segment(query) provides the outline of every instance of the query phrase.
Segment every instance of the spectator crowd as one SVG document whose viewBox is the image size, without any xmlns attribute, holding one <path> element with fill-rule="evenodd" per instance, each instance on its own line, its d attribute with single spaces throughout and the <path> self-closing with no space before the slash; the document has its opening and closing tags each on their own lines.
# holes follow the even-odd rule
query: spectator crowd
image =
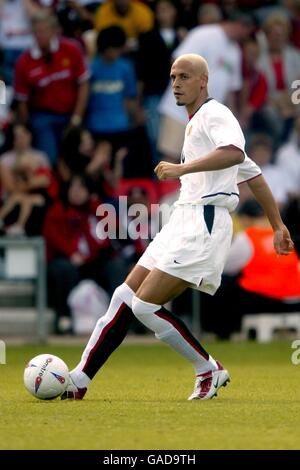
<svg viewBox="0 0 300 470">
<path fill-rule="evenodd" d="M 224 337 L 239 329 L 241 318 L 250 302 L 238 301 L 231 326 L 220 323 L 218 331 L 214 330 L 214 315 L 237 289 L 241 300 L 248 293 L 255 294 L 255 310 L 266 310 L 265 300 L 271 299 L 269 311 L 275 311 L 274 302 L 289 300 L 299 312 L 300 292 L 300 275 L 296 268 L 300 251 L 300 0 L 102 0 L 0 0 L 0 78 L 5 84 L 6 103 L 0 105 L 0 231 L 5 236 L 44 236 L 47 248 L 49 302 L 56 311 L 56 332 L 63 332 L 61 319 L 71 315 L 67 297 L 82 279 L 92 279 L 110 294 L 124 278 L 147 244 L 145 239 L 101 239 L 96 235 L 97 209 L 101 203 L 109 203 L 118 210 L 118 196 L 127 194 L 129 204 L 142 203 L 147 205 L 171 199 L 178 186 L 176 182 L 157 182 L 152 171 L 160 160 L 179 162 L 187 116 L 184 109 L 176 106 L 169 81 L 170 66 L 175 58 L 184 53 L 196 53 L 206 58 L 210 71 L 210 96 L 227 105 L 237 117 L 245 134 L 248 155 L 261 166 L 264 177 L 270 186 L 295 243 L 295 256 L 281 269 L 275 269 L 276 261 L 266 252 L 266 262 L 274 268 L 268 279 L 292 269 L 295 289 L 291 295 L 288 283 L 281 283 L 280 300 L 276 296 L 277 288 L 259 289 L 265 281 L 257 276 L 263 269 L 264 244 L 259 243 L 259 230 L 267 238 L 271 235 L 257 208 L 253 208 L 247 185 L 240 185 L 240 214 L 235 215 L 237 231 L 243 232 L 244 238 L 237 235 L 220 292 L 213 302 L 204 298 L 204 327 Z M 261 262 L 256 270 L 253 264 L 256 254 Z"/>
</svg>

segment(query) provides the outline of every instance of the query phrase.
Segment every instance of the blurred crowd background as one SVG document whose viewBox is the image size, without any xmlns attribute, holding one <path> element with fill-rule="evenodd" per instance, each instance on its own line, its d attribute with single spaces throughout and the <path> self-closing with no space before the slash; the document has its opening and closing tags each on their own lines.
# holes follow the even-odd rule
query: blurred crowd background
<svg viewBox="0 0 300 470">
<path fill-rule="evenodd" d="M 277 258 L 273 250 L 271 231 L 260 209 L 253 200 L 246 183 L 240 185 L 240 203 L 238 213 L 234 215 L 235 237 L 221 288 L 215 297 L 202 296 L 202 327 L 224 339 L 239 330 L 242 316 L 248 312 L 276 312 L 299 311 L 300 287 L 299 263 L 300 243 L 300 26 L 300 0 L 219 0 L 206 2 L 197 0 L 107 0 L 102 2 L 85 0 L 0 0 L 0 79 L 6 84 L 6 103 L 0 106 L 0 231 L 5 236 L 44 236 L 47 248 L 48 294 L 49 303 L 56 312 L 56 333 L 72 333 L 72 322 L 62 322 L 71 317 L 69 295 L 82 280 L 92 280 L 110 295 L 121 282 L 147 246 L 148 238 L 103 240 L 96 236 L 97 219 L 96 210 L 100 203 L 111 203 L 118 214 L 118 195 L 128 195 L 128 205 L 142 203 L 148 206 L 160 202 L 173 202 L 177 196 L 178 182 L 157 182 L 153 170 L 161 159 L 178 163 L 187 117 L 183 108 L 176 107 L 169 83 L 170 64 L 179 54 L 190 52 L 201 54 L 207 59 L 210 69 L 210 95 L 229 106 L 237 117 L 245 134 L 249 156 L 261 166 L 295 242 L 295 253 L 289 257 Z M 174 302 L 174 311 L 185 316 L 191 311 L 190 292 Z M 127 220 L 118 220 L 127 229 L 130 216 Z M 136 325 L 136 331 L 143 332 L 143 328 Z M 144 230 L 149 230 L 147 219 Z"/>
</svg>

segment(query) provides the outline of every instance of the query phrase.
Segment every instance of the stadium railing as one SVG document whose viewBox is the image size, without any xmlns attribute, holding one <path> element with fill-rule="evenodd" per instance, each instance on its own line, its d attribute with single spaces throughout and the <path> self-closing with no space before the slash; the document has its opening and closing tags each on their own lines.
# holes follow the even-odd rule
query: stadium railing
<svg viewBox="0 0 300 470">
<path fill-rule="evenodd" d="M 1 283 L 12 282 L 16 284 L 16 291 L 18 283 L 25 281 L 34 285 L 34 293 L 36 317 L 36 328 L 34 335 L 39 342 L 45 342 L 48 334 L 47 327 L 47 303 L 46 280 L 46 267 L 45 244 L 43 237 L 23 237 L 18 236 L 14 237 L 4 237 L 0 237 L 0 249 L 2 252 L 2 263 L 0 271 L 0 275 Z"/>
</svg>

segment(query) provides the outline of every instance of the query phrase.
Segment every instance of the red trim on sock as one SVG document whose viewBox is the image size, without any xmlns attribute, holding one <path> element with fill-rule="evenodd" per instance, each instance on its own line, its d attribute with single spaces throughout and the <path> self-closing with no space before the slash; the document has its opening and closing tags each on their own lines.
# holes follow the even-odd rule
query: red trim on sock
<svg viewBox="0 0 300 470">
<path fill-rule="evenodd" d="M 193 343 L 191 339 L 181 327 L 181 326 L 177 324 L 175 320 L 171 317 L 169 317 L 162 312 L 158 311 L 154 313 L 156 314 L 156 315 L 172 324 L 174 327 L 183 337 L 189 344 L 192 348 L 196 350 L 206 361 L 209 359 L 209 355 L 208 358 L 205 353 L 200 349 L 198 345 Z"/>
<path fill-rule="evenodd" d="M 104 327 L 96 343 L 92 349 L 91 350 L 88 357 L 82 370 L 84 372 L 90 360 L 92 355 L 99 346 L 101 342 L 105 336 L 107 332 L 116 322 L 120 316 L 122 312 L 126 306 L 126 303 L 122 303 L 113 319 Z"/>
</svg>

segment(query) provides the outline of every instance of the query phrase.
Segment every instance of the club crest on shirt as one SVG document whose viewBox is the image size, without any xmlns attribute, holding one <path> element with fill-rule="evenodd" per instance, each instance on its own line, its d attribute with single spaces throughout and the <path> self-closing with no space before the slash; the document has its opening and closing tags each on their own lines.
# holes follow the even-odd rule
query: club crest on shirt
<svg viewBox="0 0 300 470">
<path fill-rule="evenodd" d="M 70 59 L 68 58 L 63 58 L 62 61 L 62 66 L 64 67 L 68 67 L 70 64 Z"/>
</svg>

